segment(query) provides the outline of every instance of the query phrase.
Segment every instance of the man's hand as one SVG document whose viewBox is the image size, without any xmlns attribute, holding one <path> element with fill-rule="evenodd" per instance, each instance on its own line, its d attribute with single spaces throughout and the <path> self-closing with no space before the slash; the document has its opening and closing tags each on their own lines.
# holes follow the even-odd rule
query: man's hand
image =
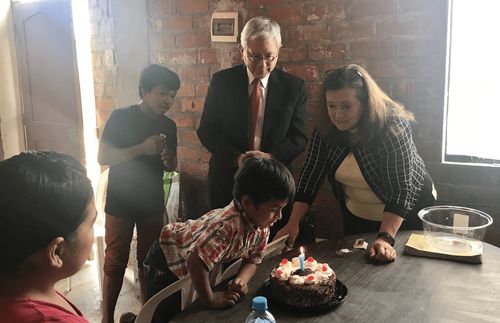
<svg viewBox="0 0 500 323">
<path fill-rule="evenodd" d="M 242 296 L 247 294 L 248 292 L 248 287 L 247 283 L 243 280 L 239 278 L 235 278 L 235 279 L 230 281 L 228 284 L 228 289 L 234 291 L 238 293 Z"/>
<path fill-rule="evenodd" d="M 231 306 L 233 306 L 242 299 L 239 293 L 228 289 L 229 290 L 227 290 L 223 292 L 217 292 L 213 293 L 213 298 L 208 305 L 212 308 L 221 308 Z"/>
<path fill-rule="evenodd" d="M 159 155 L 166 147 L 166 140 L 163 136 L 159 135 L 155 135 L 146 139 L 142 144 L 142 148 L 145 155 Z"/>
<path fill-rule="evenodd" d="M 273 157 L 272 156 L 270 153 L 263 152 L 259 150 L 251 150 L 253 151 L 248 151 L 245 153 L 246 157 L 244 158 L 252 157 L 256 157 L 265 158 L 269 159 Z"/>
<path fill-rule="evenodd" d="M 238 168 L 241 167 L 241 166 L 246 158 L 254 157 L 267 158 L 267 159 L 272 158 L 272 155 L 268 153 L 263 152 L 259 150 L 251 150 L 253 151 L 248 151 L 242 154 L 238 155 L 236 162 Z"/>
<path fill-rule="evenodd" d="M 164 165 L 164 169 L 167 171 L 174 171 L 177 166 L 177 155 L 173 154 L 171 150 L 167 148 L 163 149 L 160 155 L 161 159 L 162 160 Z"/>
<path fill-rule="evenodd" d="M 236 164 L 239 169 L 243 163 L 244 159 L 246 158 L 246 154 L 244 153 L 243 153 L 239 155 L 238 156 L 236 159 Z"/>
<path fill-rule="evenodd" d="M 281 230 L 279 230 L 273 240 L 276 240 L 285 235 L 289 234 L 289 237 L 287 241 L 287 246 L 292 248 L 294 244 L 297 237 L 299 233 L 299 226 L 294 224 L 289 221 Z"/>
<path fill-rule="evenodd" d="M 393 262 L 396 258 L 396 252 L 394 248 L 385 240 L 381 238 L 377 238 L 373 243 L 370 248 L 369 253 L 369 257 L 374 260 L 381 262 Z"/>
</svg>

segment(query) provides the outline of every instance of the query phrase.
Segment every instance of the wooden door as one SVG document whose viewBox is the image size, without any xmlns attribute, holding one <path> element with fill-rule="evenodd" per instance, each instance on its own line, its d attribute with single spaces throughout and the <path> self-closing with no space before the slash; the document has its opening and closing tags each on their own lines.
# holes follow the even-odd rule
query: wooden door
<svg viewBox="0 0 500 323">
<path fill-rule="evenodd" d="M 77 73 L 71 9 L 71 0 L 43 0 L 32 2 L 13 2 L 13 10 L 21 85 L 23 109 L 23 122 L 25 129 L 26 149 L 52 150 L 69 154 L 80 160 L 83 160 L 83 129 L 81 115 L 81 107 Z"/>
</svg>

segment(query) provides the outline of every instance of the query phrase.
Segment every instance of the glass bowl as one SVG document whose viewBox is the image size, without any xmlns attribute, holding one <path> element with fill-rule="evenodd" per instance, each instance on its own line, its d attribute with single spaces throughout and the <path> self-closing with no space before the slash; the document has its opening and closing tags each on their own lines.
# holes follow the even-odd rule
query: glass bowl
<svg viewBox="0 0 500 323">
<path fill-rule="evenodd" d="M 418 212 L 418 216 L 422 220 L 425 238 L 428 244 L 436 248 L 447 252 L 469 254 L 471 255 L 482 254 L 484 236 L 487 227 L 492 224 L 493 220 L 491 216 L 484 212 L 470 208 L 455 206 L 433 206 L 422 209 Z"/>
</svg>

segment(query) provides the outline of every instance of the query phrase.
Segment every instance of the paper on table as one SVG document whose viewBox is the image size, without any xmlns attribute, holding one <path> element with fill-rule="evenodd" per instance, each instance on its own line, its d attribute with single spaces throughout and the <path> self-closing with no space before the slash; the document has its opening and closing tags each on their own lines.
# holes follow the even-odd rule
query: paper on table
<svg viewBox="0 0 500 323">
<path fill-rule="evenodd" d="M 482 249 L 478 254 L 478 251 L 472 250 L 466 250 L 448 251 L 439 249 L 435 247 L 428 243 L 424 235 L 420 234 L 412 233 L 406 244 L 405 253 L 410 255 L 423 256 L 435 258 L 441 258 L 445 259 L 461 261 L 473 263 L 482 263 Z"/>
<path fill-rule="evenodd" d="M 469 226 L 469 216 L 465 214 L 455 213 L 453 217 L 453 233 L 455 234 L 459 234 L 466 233 L 468 229 L 456 229 L 457 227 L 464 228 L 468 228 Z"/>
<path fill-rule="evenodd" d="M 362 249 L 366 250 L 368 245 L 368 243 L 362 239 L 356 239 L 353 245 L 353 248 L 358 249 Z"/>
</svg>

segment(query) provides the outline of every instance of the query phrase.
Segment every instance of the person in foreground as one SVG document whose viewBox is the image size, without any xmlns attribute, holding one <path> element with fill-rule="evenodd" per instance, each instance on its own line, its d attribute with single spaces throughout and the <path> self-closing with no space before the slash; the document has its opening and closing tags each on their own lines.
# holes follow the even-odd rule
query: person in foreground
<svg viewBox="0 0 500 323">
<path fill-rule="evenodd" d="M 234 177 L 233 200 L 224 208 L 212 210 L 197 220 L 189 220 L 184 223 L 174 223 L 166 225 L 163 229 L 159 241 L 152 246 L 144 263 L 146 270 L 146 296 L 151 297 L 159 291 L 177 280 L 189 275 L 199 296 L 204 303 L 213 308 L 219 308 L 235 305 L 248 290 L 247 284 L 254 274 L 257 266 L 262 261 L 269 236 L 269 228 L 281 218 L 281 211 L 295 193 L 295 184 L 292 175 L 282 163 L 274 159 L 249 157 L 245 161 Z M 229 282 L 227 291 L 222 292 L 212 292 L 209 280 L 209 272 L 218 263 L 227 263 L 241 258 L 244 260 L 235 279 Z M 180 311 L 180 292 L 162 302 L 155 313 L 154 322 L 166 322 Z"/>
<path fill-rule="evenodd" d="M 139 93 L 141 103 L 114 110 L 108 120 L 100 141 L 98 158 L 101 165 L 110 165 L 105 208 L 106 217 L 105 224 L 105 239 L 106 245 L 104 265 L 103 292 L 103 323 L 113 323 L 116 304 L 118 299 L 129 257 L 130 246 L 135 225 L 137 232 L 137 247 L 136 258 L 138 263 L 142 264 L 149 249 L 160 233 L 163 223 L 164 206 L 163 175 L 164 170 L 171 171 L 175 169 L 177 164 L 177 132 L 175 122 L 164 115 L 173 105 L 177 91 L 181 87 L 178 75 L 166 67 L 152 63 L 141 72 L 139 83 Z M 144 274 L 140 265 L 138 272 L 141 302 L 144 302 Z"/>
<path fill-rule="evenodd" d="M 241 33 L 240 52 L 244 63 L 215 73 L 211 79 L 197 133 L 201 143 L 211 153 L 208 175 L 208 190 L 211 209 L 225 207 L 232 199 L 233 178 L 243 159 L 250 156 L 272 157 L 288 165 L 304 151 L 307 143 L 306 120 L 306 106 L 307 98 L 304 80 L 276 68 L 280 49 L 282 45 L 280 27 L 278 23 L 266 17 L 253 17 L 245 25 Z M 277 228 L 285 224 L 290 212 L 290 206 L 287 213 L 285 209 L 283 221 L 279 221 L 271 230 L 272 237 L 277 232 Z"/>
<path fill-rule="evenodd" d="M 93 227 L 96 217 L 92 188 L 84 167 L 74 157 L 54 152 L 26 152 L 0 162 L 0 221 L 4 229 L 0 237 L 1 254 L 2 260 L 0 264 L 0 322 L 54 322 L 77 323 L 88 322 L 83 316 L 79 309 L 54 288 L 56 282 L 71 276 L 80 270 L 90 253 L 94 241 Z"/>
<path fill-rule="evenodd" d="M 284 228 L 277 233 L 276 238 L 290 233 L 288 244 L 292 246 L 299 230 L 299 222 L 310 208 L 325 177 L 329 180 L 336 198 L 341 204 L 345 235 L 368 232 L 379 232 L 369 249 L 369 257 L 380 262 L 396 260 L 396 253 L 393 247 L 397 231 L 401 228 L 408 229 L 421 229 L 421 224 L 416 214 L 420 209 L 433 204 L 435 200 L 435 191 L 430 177 L 412 139 L 410 122 L 414 121 L 413 114 L 391 99 L 362 67 L 352 64 L 344 68 L 339 68 L 327 73 L 322 92 L 323 107 L 317 128 L 313 133 L 309 152 L 300 176 L 290 219 Z"/>
</svg>

